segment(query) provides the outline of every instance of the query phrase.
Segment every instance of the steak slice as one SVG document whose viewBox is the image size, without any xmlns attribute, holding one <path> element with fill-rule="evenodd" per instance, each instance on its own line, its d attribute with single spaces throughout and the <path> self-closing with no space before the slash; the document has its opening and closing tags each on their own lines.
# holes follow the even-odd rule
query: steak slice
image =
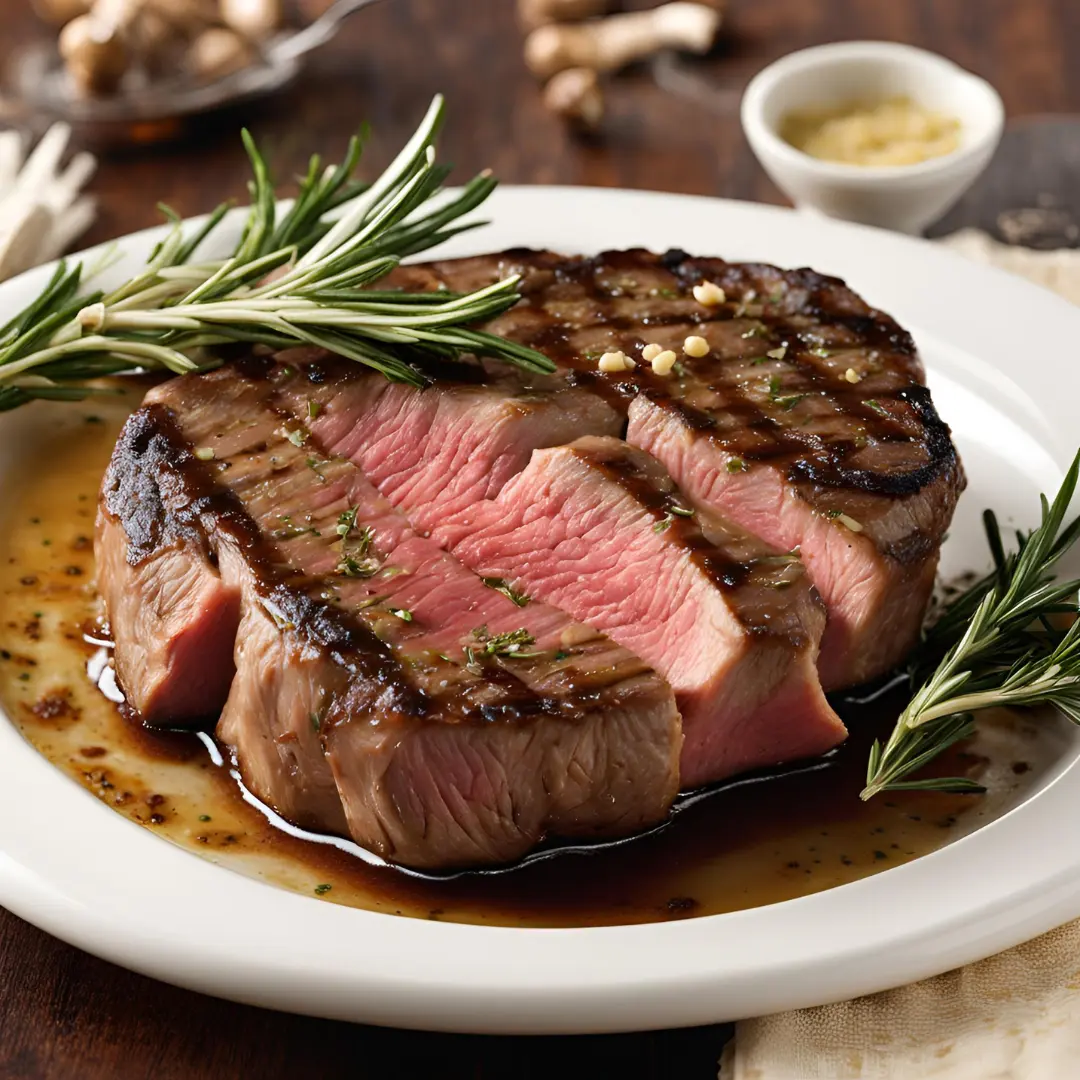
<svg viewBox="0 0 1080 1080">
<path fill-rule="evenodd" d="M 221 578 L 199 523 L 187 513 L 187 498 L 169 483 L 173 476 L 166 466 L 174 449 L 145 414 L 137 414 L 129 423 L 105 474 L 96 525 L 97 583 L 108 614 L 115 643 L 114 665 L 128 702 L 148 724 L 191 725 L 217 715 L 234 676 L 232 651 L 240 616 L 238 591 Z"/>
<path fill-rule="evenodd" d="M 865 681 L 894 667 L 916 642 L 935 574 L 940 546 L 965 480 L 948 428 L 936 415 L 911 338 L 888 316 L 870 307 L 838 280 L 817 273 L 634 250 L 578 259 L 526 250 L 401 268 L 394 279 L 404 289 L 475 288 L 514 272 L 523 274 L 523 302 L 485 328 L 538 349 L 560 364 L 557 377 L 524 376 L 501 365 L 480 364 L 441 371 L 439 383 L 424 391 L 383 387 L 380 377 L 317 359 L 306 366 L 320 400 L 333 406 L 315 428 L 328 445 L 357 461 L 384 493 L 422 529 L 432 529 L 473 500 L 493 497 L 537 448 L 557 445 L 573 436 L 616 434 L 625 417 L 627 439 L 661 459 L 681 489 L 783 551 L 797 548 L 830 613 L 819 664 L 826 689 Z M 658 377 L 640 357 L 645 343 L 678 349 L 689 334 L 705 338 L 710 352 L 700 359 L 683 355 L 673 376 Z M 600 374 L 596 358 L 616 348 L 639 361 L 631 372 Z M 728 300 L 712 307 L 696 302 L 693 286 L 709 280 L 723 287 Z"/>
<path fill-rule="evenodd" d="M 240 598 L 241 623 L 234 651 L 236 671 L 217 733 L 232 748 L 248 787 L 286 817 L 306 827 L 345 833 L 390 860 L 425 869 L 470 866 L 514 860 L 548 835 L 590 837 L 623 836 L 662 819 L 677 789 L 681 730 L 670 687 L 636 657 L 561 612 L 538 603 L 525 612 L 409 526 L 352 463 L 323 454 L 306 431 L 277 412 L 274 384 L 258 374 L 233 369 L 173 381 L 155 390 L 128 429 L 152 428 L 165 453 L 143 461 L 127 428 L 117 453 L 174 497 L 162 505 L 197 532 L 220 576 Z M 125 559 L 109 594 L 130 587 L 142 559 Z M 118 642 L 130 628 L 113 625 Z"/>
<path fill-rule="evenodd" d="M 627 647 L 666 676 L 674 689 L 683 720 L 682 784 L 692 788 L 739 772 L 823 754 L 843 740 L 847 731 L 824 697 L 815 667 L 826 614 L 797 557 L 780 554 L 707 510 L 689 508 L 660 464 L 643 452 L 611 437 L 584 437 L 564 447 L 536 451 L 526 469 L 504 486 L 496 499 L 481 502 L 451 518 L 433 534 L 469 567 L 529 596 L 553 603 Z"/>
</svg>

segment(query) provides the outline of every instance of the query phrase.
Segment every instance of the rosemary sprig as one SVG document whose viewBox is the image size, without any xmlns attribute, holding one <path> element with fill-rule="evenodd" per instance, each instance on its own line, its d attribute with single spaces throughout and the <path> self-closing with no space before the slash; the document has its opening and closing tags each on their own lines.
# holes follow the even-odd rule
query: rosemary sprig
<svg viewBox="0 0 1080 1080">
<path fill-rule="evenodd" d="M 342 163 L 327 168 L 314 156 L 294 202 L 282 216 L 263 156 L 246 130 L 242 138 L 252 166 L 251 207 L 240 239 L 229 259 L 197 262 L 197 251 L 220 224 L 229 206 L 220 206 L 198 230 L 186 236 L 177 215 L 163 207 L 173 226 L 152 254 L 144 271 L 111 293 L 83 293 L 81 265 L 61 263 L 40 296 L 0 331 L 0 411 L 37 398 L 79 399 L 96 390 L 86 382 L 133 369 L 163 369 L 178 373 L 209 368 L 222 363 L 213 350 L 235 341 L 284 348 L 301 344 L 320 346 L 375 369 L 389 378 L 419 386 L 427 381 L 416 362 L 426 356 L 453 357 L 465 352 L 500 359 L 538 373 L 554 371 L 552 363 L 536 351 L 472 328 L 518 302 L 515 276 L 469 294 L 374 291 L 367 289 L 404 259 L 482 223 L 461 220 L 486 199 L 496 185 L 488 172 L 476 177 L 454 196 L 442 191 L 449 169 L 435 164 L 434 142 L 444 117 L 443 100 L 437 96 L 416 132 L 386 171 L 368 186 L 353 178 L 364 148 L 361 137 L 353 138 Z"/>
<path fill-rule="evenodd" d="M 869 760 L 864 800 L 884 790 L 913 789 L 976 791 L 982 787 L 967 778 L 904 779 L 974 730 L 973 714 L 990 707 L 1054 705 L 1080 725 L 1080 579 L 1056 581 L 1052 569 L 1080 536 L 1080 518 L 1066 524 L 1066 515 L 1077 488 L 1080 458 L 1077 454 L 1052 504 L 1041 495 L 1041 524 L 1029 533 L 1017 533 L 1017 550 L 1007 554 L 995 516 L 987 510 L 983 520 L 995 569 L 951 603 L 928 633 L 912 670 L 923 673 L 930 662 L 936 664 L 897 721 L 896 727 L 884 746 L 875 740 Z M 1063 627 L 1049 617 L 1057 613 L 1070 616 Z"/>
</svg>

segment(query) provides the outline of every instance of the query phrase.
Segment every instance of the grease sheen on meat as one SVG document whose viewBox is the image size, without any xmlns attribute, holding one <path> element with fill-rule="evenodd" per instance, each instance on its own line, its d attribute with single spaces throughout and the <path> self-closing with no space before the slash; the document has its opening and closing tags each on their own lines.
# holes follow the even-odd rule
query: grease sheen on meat
<svg viewBox="0 0 1080 1080">
<path fill-rule="evenodd" d="M 397 862 L 434 869 L 513 860 L 547 837 L 624 836 L 662 819 L 677 789 L 824 752 L 846 734 L 821 692 L 887 672 L 915 642 L 963 474 L 946 426 L 936 415 L 909 335 L 838 282 L 815 273 L 628 250 L 585 259 L 516 251 L 398 269 L 389 283 L 410 289 L 474 289 L 513 272 L 523 274 L 523 301 L 487 328 L 542 350 L 559 365 L 554 376 L 536 376 L 474 357 L 440 364 L 431 386 L 417 391 L 315 349 L 259 356 L 161 385 L 126 427 L 103 487 L 97 539 L 100 584 L 116 641 L 116 667 L 131 704 L 149 723 L 194 723 L 221 710 L 217 728 L 253 791 L 299 825 L 346 834 Z M 705 337 L 710 352 L 658 377 L 640 357 L 647 342 L 678 350 L 688 334 Z M 639 361 L 631 372 L 600 374 L 597 356 L 616 348 Z M 707 308 L 692 297 L 701 280 L 720 284 L 727 300 Z M 526 627 L 529 644 L 509 653 L 487 645 Z"/>
</svg>

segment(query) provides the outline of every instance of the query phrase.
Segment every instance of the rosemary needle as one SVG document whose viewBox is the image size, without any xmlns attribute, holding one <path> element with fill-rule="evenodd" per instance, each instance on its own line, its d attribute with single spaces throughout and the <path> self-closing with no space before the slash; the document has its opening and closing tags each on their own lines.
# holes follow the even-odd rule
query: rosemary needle
<svg viewBox="0 0 1080 1080">
<path fill-rule="evenodd" d="M 201 245 L 221 225 L 229 206 L 217 208 L 202 226 L 187 236 L 176 214 L 162 207 L 173 225 L 141 273 L 113 292 L 83 293 L 81 265 L 61 262 L 38 298 L 0 330 L 0 411 L 39 398 L 78 400 L 97 390 L 87 382 L 127 370 L 161 369 L 181 373 L 219 366 L 218 347 L 239 341 L 281 349 L 304 344 L 318 346 L 373 368 L 392 380 L 422 386 L 427 380 L 418 360 L 470 353 L 502 360 L 534 372 L 551 372 L 555 366 L 539 352 L 473 328 L 518 302 L 516 276 L 468 294 L 368 290 L 406 258 L 481 223 L 461 220 L 489 196 L 496 182 L 485 172 L 452 196 L 441 188 L 450 170 L 435 163 L 434 141 L 443 120 L 444 102 L 436 96 L 422 123 L 386 171 L 368 186 L 353 178 L 362 153 L 362 138 L 352 139 L 343 162 L 327 168 L 314 156 L 291 207 L 281 215 L 265 161 L 247 131 L 242 136 L 252 167 L 251 206 L 240 240 L 227 260 L 194 261 Z"/>
<path fill-rule="evenodd" d="M 1017 535 L 1017 551 L 1007 554 L 994 513 L 984 513 L 984 523 L 995 569 L 950 604 L 928 634 L 913 668 L 917 673 L 936 663 L 899 718 L 887 743 L 872 745 L 863 800 L 885 790 L 914 789 L 977 791 L 982 787 L 967 778 L 904 779 L 974 730 L 973 714 L 990 707 L 1052 705 L 1080 725 L 1080 580 L 1055 580 L 1052 569 L 1080 536 L 1080 518 L 1066 524 L 1066 513 L 1076 491 L 1080 461 L 1077 454 L 1052 504 L 1042 495 L 1042 523 L 1030 533 Z M 1068 615 L 1063 627 L 1053 615 Z"/>
</svg>

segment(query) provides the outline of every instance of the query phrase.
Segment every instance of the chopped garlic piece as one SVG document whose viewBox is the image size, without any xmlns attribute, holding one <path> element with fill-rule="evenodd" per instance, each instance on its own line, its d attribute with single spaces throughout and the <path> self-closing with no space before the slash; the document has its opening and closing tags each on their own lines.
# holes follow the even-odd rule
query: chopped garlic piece
<svg viewBox="0 0 1080 1080">
<path fill-rule="evenodd" d="M 844 377 L 847 382 L 854 384 L 858 383 L 862 380 L 863 376 L 853 368 L 849 367 L 846 371 Z"/>
<path fill-rule="evenodd" d="M 664 351 L 662 345 L 655 343 L 649 343 L 644 346 L 642 350 L 642 356 L 643 360 L 650 363 L 659 355 Z"/>
<path fill-rule="evenodd" d="M 207 447 L 199 447 L 194 450 L 194 456 L 198 459 L 204 461 L 214 460 L 215 456 L 215 452 L 213 448 Z"/>
<path fill-rule="evenodd" d="M 850 530 L 857 533 L 862 532 L 864 527 L 861 523 L 845 514 L 842 513 L 836 516 L 835 520 Z"/>
<path fill-rule="evenodd" d="M 628 370 L 627 359 L 628 359 L 622 351 L 605 352 L 601 357 L 598 366 L 599 370 L 605 372 L 619 372 Z"/>
<path fill-rule="evenodd" d="M 664 350 L 652 360 L 652 369 L 655 374 L 662 376 L 670 374 L 677 360 L 677 354 L 672 350 Z"/>
<path fill-rule="evenodd" d="M 683 349 L 684 353 L 688 356 L 696 358 L 704 357 L 709 351 L 709 345 L 706 339 L 700 336 L 692 335 L 685 338 Z"/>
<path fill-rule="evenodd" d="M 766 355 L 772 359 L 781 360 L 785 358 L 787 350 L 785 344 L 778 347 L 767 351 Z"/>
<path fill-rule="evenodd" d="M 694 286 L 692 291 L 695 300 L 705 306 L 715 306 L 726 302 L 726 294 L 722 288 L 712 282 L 703 282 Z"/>
</svg>

